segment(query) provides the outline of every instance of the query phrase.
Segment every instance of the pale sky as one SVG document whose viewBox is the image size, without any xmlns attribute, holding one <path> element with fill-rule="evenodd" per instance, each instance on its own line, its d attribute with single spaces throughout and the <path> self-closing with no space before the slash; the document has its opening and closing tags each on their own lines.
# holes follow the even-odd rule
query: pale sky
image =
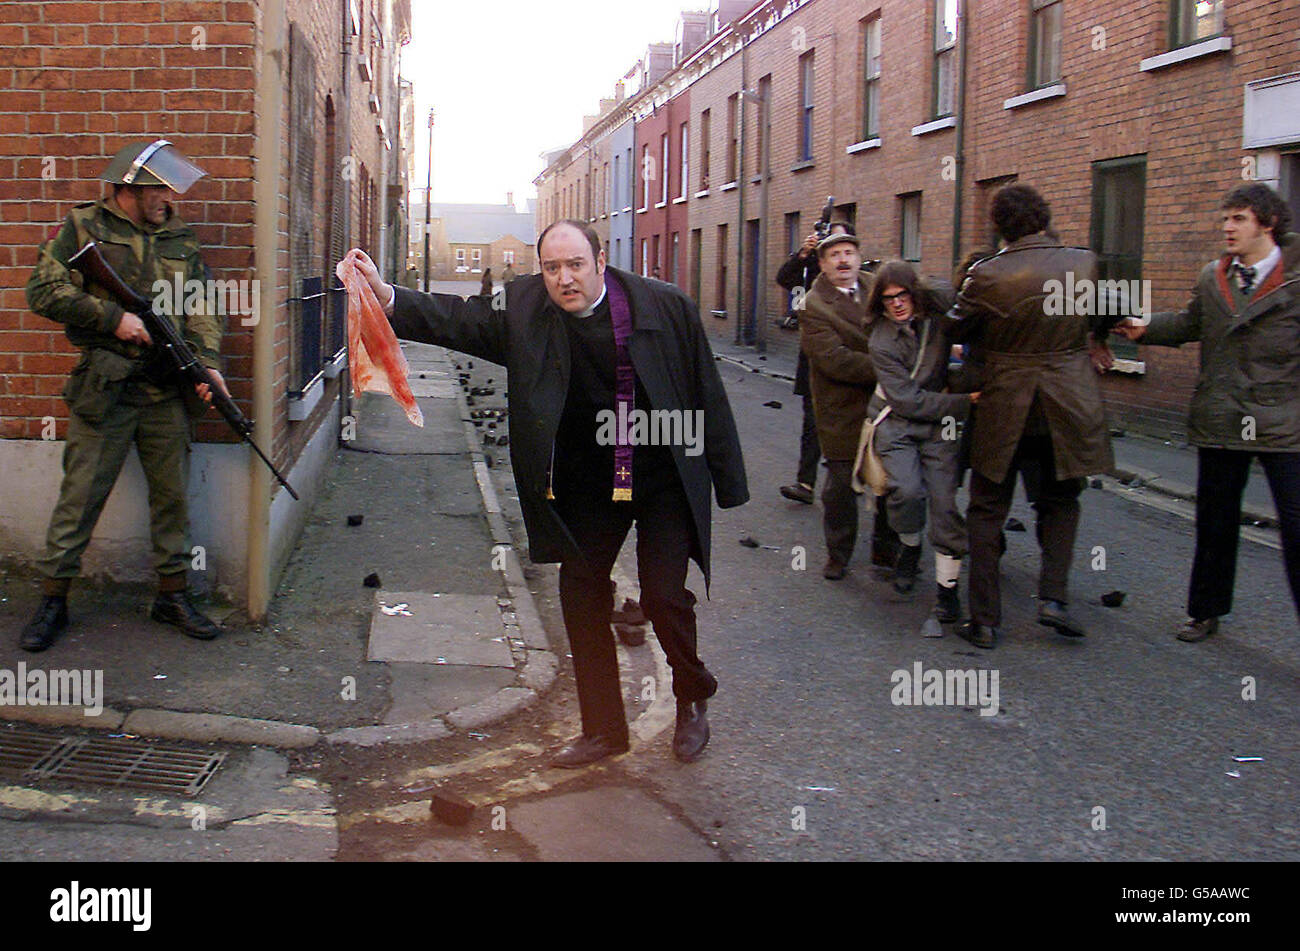
<svg viewBox="0 0 1300 951">
<path fill-rule="evenodd" d="M 582 133 L 582 116 L 596 113 L 600 97 L 613 97 L 614 85 L 643 55 L 651 42 L 674 42 L 680 12 L 717 6 L 710 0 L 500 0 L 413 0 L 413 39 L 402 51 L 402 74 L 415 85 L 415 198 L 422 201 L 427 167 L 428 109 L 435 108 L 433 191 L 434 202 L 504 202 L 506 191 L 513 191 L 517 205 L 536 195 L 532 181 L 543 169 L 540 152 L 568 145 Z"/>
</svg>

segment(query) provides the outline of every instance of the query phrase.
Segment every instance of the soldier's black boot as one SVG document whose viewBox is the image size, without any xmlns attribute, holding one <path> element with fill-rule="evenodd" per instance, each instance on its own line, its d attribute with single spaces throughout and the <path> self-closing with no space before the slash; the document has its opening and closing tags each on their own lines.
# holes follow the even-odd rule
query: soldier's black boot
<svg viewBox="0 0 1300 951">
<path fill-rule="evenodd" d="M 46 650 L 68 626 L 67 598 L 63 596 L 46 595 L 42 599 L 33 618 L 23 629 L 20 639 L 20 646 L 23 650 L 34 653 Z"/>
<path fill-rule="evenodd" d="M 177 626 L 188 636 L 202 640 L 210 640 L 216 638 L 221 632 L 220 628 L 193 606 L 186 591 L 160 592 L 151 609 L 150 616 L 153 620 Z"/>
<path fill-rule="evenodd" d="M 921 551 L 921 545 L 912 546 L 900 543 L 897 561 L 895 566 L 894 587 L 899 594 L 906 594 L 913 590 L 919 571 L 919 563 Z"/>
<path fill-rule="evenodd" d="M 945 624 L 959 622 L 962 618 L 962 611 L 957 586 L 946 587 L 942 585 L 937 585 L 937 592 L 934 613 L 936 619 L 941 623 Z"/>
</svg>

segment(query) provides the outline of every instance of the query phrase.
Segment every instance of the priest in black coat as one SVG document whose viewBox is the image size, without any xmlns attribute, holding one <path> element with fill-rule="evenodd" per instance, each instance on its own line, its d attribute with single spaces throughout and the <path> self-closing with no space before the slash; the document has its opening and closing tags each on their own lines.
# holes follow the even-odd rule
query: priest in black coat
<svg viewBox="0 0 1300 951">
<path fill-rule="evenodd" d="M 385 284 L 364 254 L 357 259 L 399 338 L 445 346 L 507 367 L 512 461 L 533 562 L 559 562 L 561 604 L 573 656 L 584 731 L 555 758 L 555 766 L 578 767 L 629 748 L 611 620 L 614 599 L 609 574 L 629 529 L 635 521 L 641 602 L 671 665 L 678 714 L 673 751 L 683 762 L 698 758 L 708 740 L 707 701 L 717 691 L 717 682 L 698 656 L 693 594 L 685 587 L 688 560 L 697 561 L 709 585 L 711 489 L 721 508 L 742 505 L 749 497 L 739 440 L 732 412 L 694 302 L 676 287 L 607 266 L 598 236 L 585 224 L 565 219 L 543 230 L 537 245 L 542 274 L 521 276 L 505 287 L 505 300 L 422 293 Z"/>
</svg>

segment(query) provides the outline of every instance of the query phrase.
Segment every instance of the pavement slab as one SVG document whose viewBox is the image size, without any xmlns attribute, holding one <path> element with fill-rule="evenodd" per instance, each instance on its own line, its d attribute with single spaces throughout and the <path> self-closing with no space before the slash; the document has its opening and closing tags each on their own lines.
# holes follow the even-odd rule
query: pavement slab
<svg viewBox="0 0 1300 951">
<path fill-rule="evenodd" d="M 371 623 L 367 660 L 375 661 L 513 668 L 514 664 L 495 597 L 470 595 L 382 590 L 378 593 Z"/>
<path fill-rule="evenodd" d="M 510 827 L 533 845 L 543 861 L 626 861 L 647 862 L 670 861 L 720 861 L 720 854 L 660 804 L 637 790 L 615 787 L 561 795 L 508 806 L 507 819 Z"/>
</svg>

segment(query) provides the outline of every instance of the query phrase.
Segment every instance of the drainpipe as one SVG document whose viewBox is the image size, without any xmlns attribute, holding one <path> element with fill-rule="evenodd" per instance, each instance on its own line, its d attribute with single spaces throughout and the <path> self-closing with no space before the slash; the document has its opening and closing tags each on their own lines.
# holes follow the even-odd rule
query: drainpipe
<svg viewBox="0 0 1300 951">
<path fill-rule="evenodd" d="M 287 50 L 286 0 L 265 0 L 260 57 L 254 108 L 256 135 L 254 149 L 255 169 L 254 192 L 254 271 L 260 286 L 270 291 L 260 296 L 261 311 L 253 328 L 252 355 L 252 407 L 254 422 L 253 439 L 274 457 L 273 429 L 275 406 L 273 389 L 275 324 L 279 298 L 279 277 L 277 265 L 279 246 L 279 171 L 283 157 L 281 142 Z M 271 475 L 250 455 L 247 573 L 247 610 L 255 623 L 265 618 L 271 595 L 270 539 Z"/>
<path fill-rule="evenodd" d="M 744 344 L 744 245 L 746 236 L 745 223 L 745 196 L 746 190 L 744 168 L 745 138 L 745 91 L 747 87 L 747 61 L 748 45 L 737 27 L 733 25 L 739 35 L 742 46 L 742 74 L 737 103 L 739 118 L 739 129 L 737 139 L 738 226 L 736 236 L 736 257 L 737 261 L 736 278 L 736 324 L 735 345 Z M 728 138 L 732 132 L 728 128 Z"/>
<path fill-rule="evenodd" d="M 952 268 L 954 272 L 961 261 L 961 239 L 963 223 L 964 180 L 965 174 L 965 151 L 968 30 L 974 0 L 965 0 L 959 6 L 958 16 L 960 69 L 958 84 L 958 100 L 956 138 L 954 212 L 952 250 Z"/>
</svg>

